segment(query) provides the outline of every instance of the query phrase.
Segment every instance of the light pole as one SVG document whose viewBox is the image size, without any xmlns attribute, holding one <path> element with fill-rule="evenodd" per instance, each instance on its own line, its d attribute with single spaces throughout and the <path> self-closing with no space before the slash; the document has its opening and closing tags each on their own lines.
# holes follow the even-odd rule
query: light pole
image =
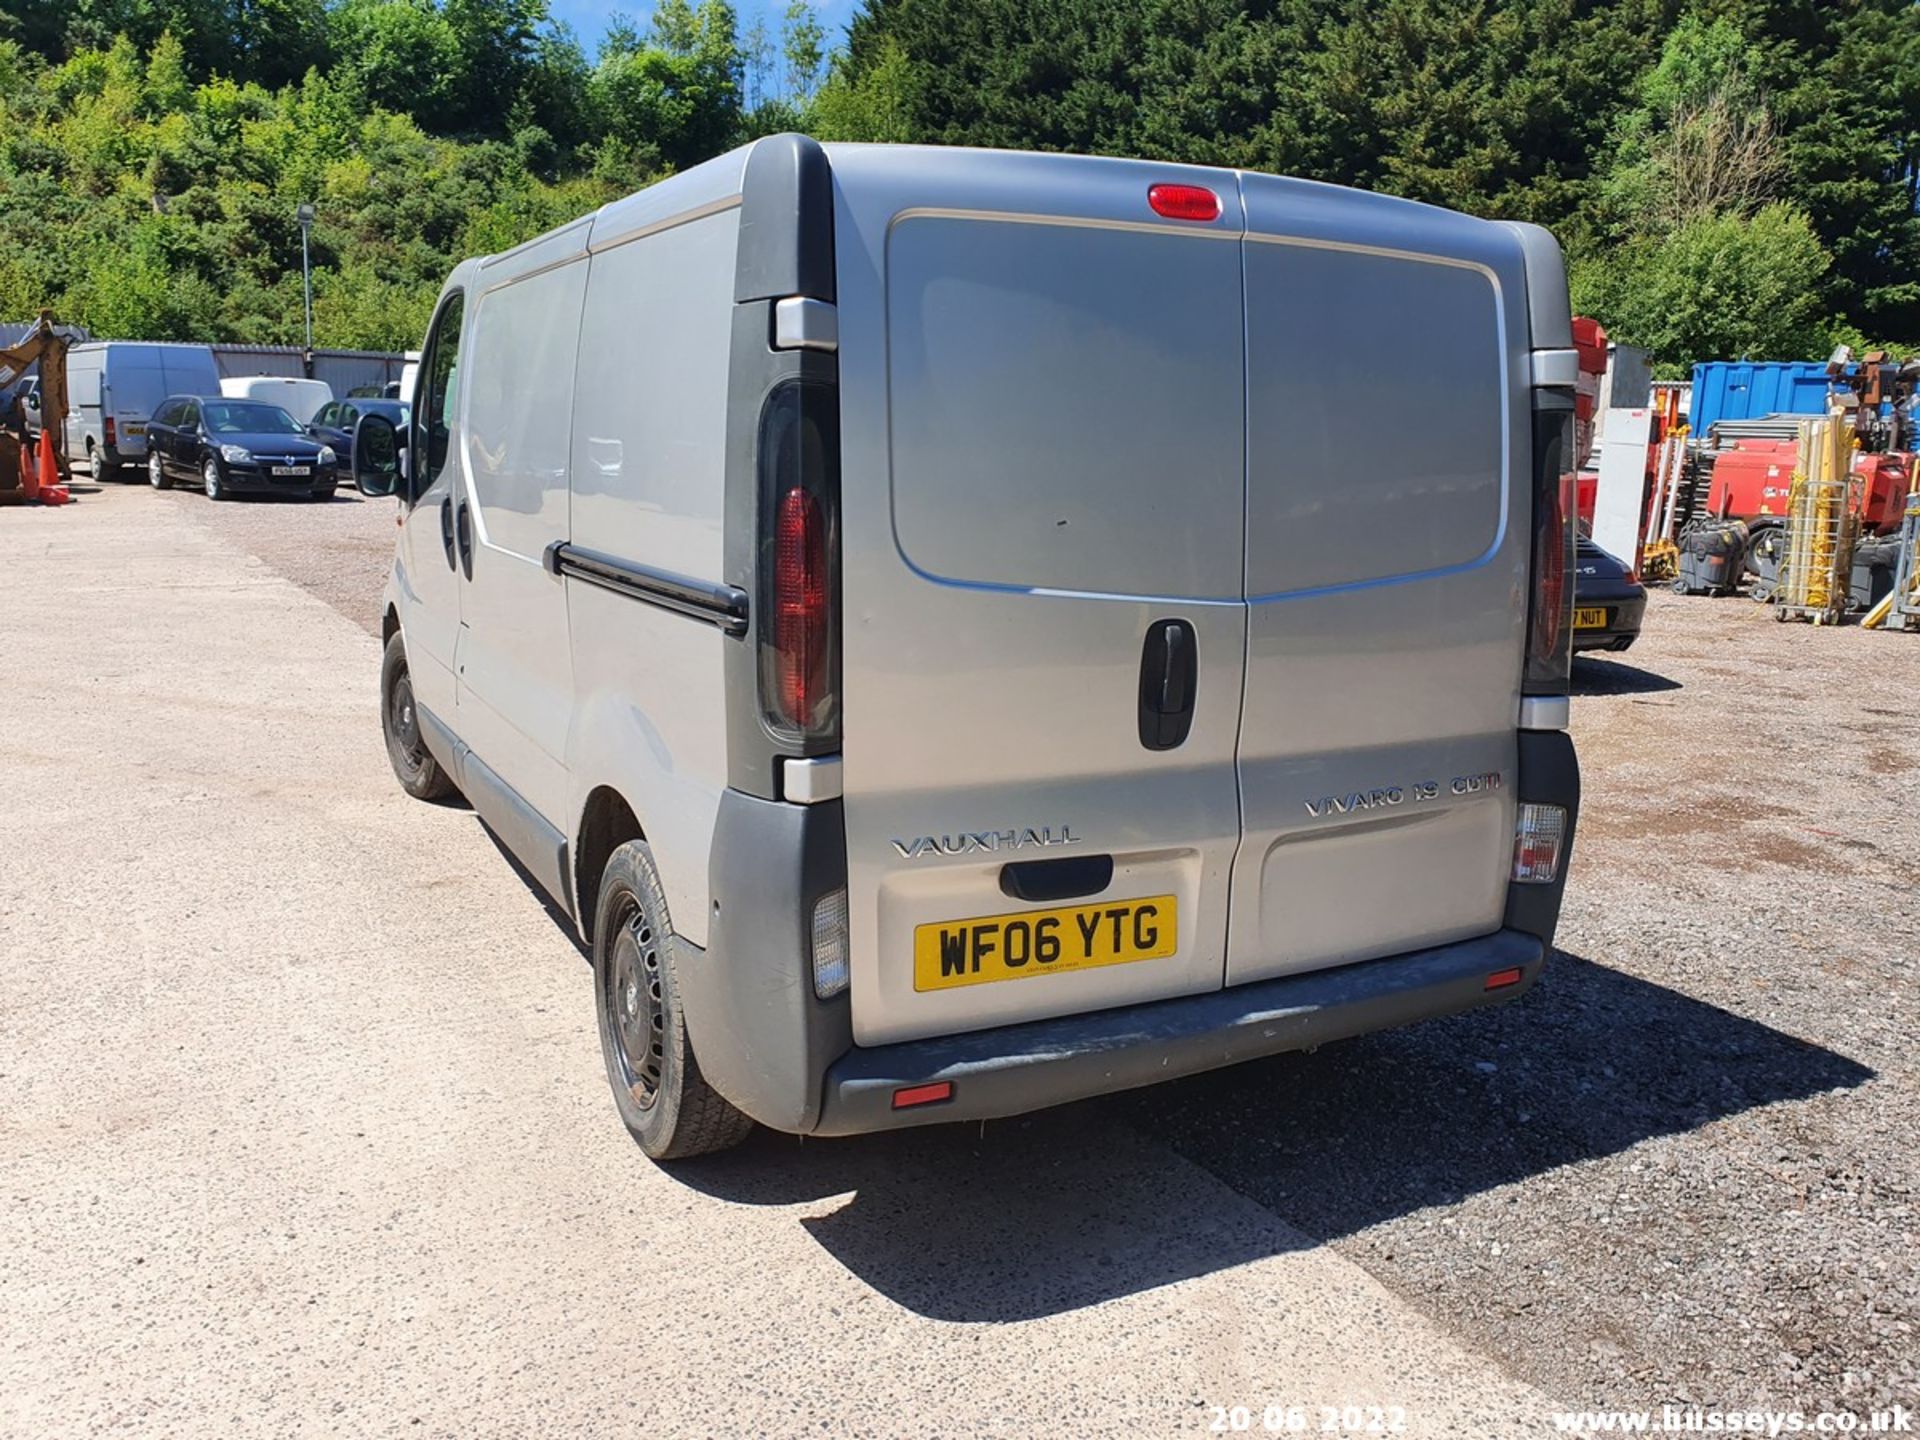
<svg viewBox="0 0 1920 1440">
<path fill-rule="evenodd" d="M 305 321 L 305 369 L 310 379 L 312 373 L 313 353 L 312 305 L 309 248 L 309 232 L 315 213 L 313 204 L 304 202 L 297 207 L 296 217 L 301 229 L 302 243 L 303 294 Z"/>
</svg>

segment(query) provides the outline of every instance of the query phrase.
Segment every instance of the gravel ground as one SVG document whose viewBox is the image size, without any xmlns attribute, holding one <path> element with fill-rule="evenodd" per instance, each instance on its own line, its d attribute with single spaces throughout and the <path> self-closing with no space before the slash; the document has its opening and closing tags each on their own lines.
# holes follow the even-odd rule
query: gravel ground
<svg viewBox="0 0 1920 1440">
<path fill-rule="evenodd" d="M 1643 638 L 1626 659 L 1578 661 L 1574 726 L 1585 780 L 1582 821 L 1556 958 L 1542 985 L 1520 1003 L 1147 1092 L 1130 1100 L 1136 1120 L 1281 1217 L 1334 1247 L 1547 1392 L 1584 1407 L 1641 1408 L 1673 1400 L 1704 1406 L 1867 1409 L 1920 1398 L 1920 1174 L 1915 1148 L 1920 1089 L 1913 1044 L 1920 924 L 1913 863 L 1920 854 L 1920 743 L 1912 703 L 1920 688 L 1920 637 L 1781 625 L 1747 600 L 1685 599 L 1654 594 Z"/>
<path fill-rule="evenodd" d="M 395 502 L 387 499 L 368 499 L 346 488 L 328 503 L 270 496 L 241 498 L 216 505 L 197 491 L 174 489 L 154 498 L 182 508 L 223 538 L 253 553 L 271 570 L 295 581 L 376 636 L 380 627 L 380 599 L 393 556 Z"/>
<path fill-rule="evenodd" d="M 1574 724 L 1586 783 L 1579 846 L 1556 958 L 1543 985 L 1519 1003 L 1090 1105 L 1161 1138 L 1299 1231 L 1351 1258 L 1458 1338 L 1569 1405 L 1641 1408 L 1671 1401 L 1712 1407 L 1865 1408 L 1920 1400 L 1920 1171 L 1915 1146 L 1920 1083 L 1912 1047 L 1920 925 L 1912 868 L 1920 850 L 1919 637 L 1780 625 L 1746 600 L 1683 599 L 1660 592 L 1631 656 L 1578 662 Z M 192 494 L 163 496 L 373 631 L 393 533 L 386 502 L 212 505 Z"/>
</svg>

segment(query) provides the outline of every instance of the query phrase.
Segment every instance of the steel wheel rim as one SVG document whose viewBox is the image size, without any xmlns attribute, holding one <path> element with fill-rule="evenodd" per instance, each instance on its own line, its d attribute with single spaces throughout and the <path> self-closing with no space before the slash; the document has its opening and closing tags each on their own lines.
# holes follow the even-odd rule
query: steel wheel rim
<svg viewBox="0 0 1920 1440">
<path fill-rule="evenodd" d="M 423 763 L 423 759 L 417 713 L 409 676 L 403 671 L 394 684 L 388 707 L 389 728 L 399 747 L 403 761 L 410 773 L 418 772 Z"/>
<path fill-rule="evenodd" d="M 635 896 L 624 893 L 615 912 L 603 1005 L 603 1018 L 623 1088 L 637 1108 L 649 1109 L 659 1095 L 664 1066 L 665 1020 L 660 948 L 664 938 L 654 932 Z"/>
</svg>

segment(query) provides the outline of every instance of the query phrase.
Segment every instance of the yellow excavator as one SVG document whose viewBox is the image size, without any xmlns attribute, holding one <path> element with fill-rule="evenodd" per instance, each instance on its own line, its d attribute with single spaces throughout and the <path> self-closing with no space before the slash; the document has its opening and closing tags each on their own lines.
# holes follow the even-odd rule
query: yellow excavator
<svg viewBox="0 0 1920 1440">
<path fill-rule="evenodd" d="M 0 504 L 11 502 L 66 503 L 71 475 L 65 450 L 65 422 L 68 412 L 66 357 L 71 341 L 59 331 L 49 311 L 42 310 L 32 328 L 14 346 L 0 349 L 0 387 L 12 386 L 36 361 L 39 366 L 39 407 L 41 432 L 37 448 L 30 439 L 23 395 L 14 393 L 0 419 Z"/>
</svg>

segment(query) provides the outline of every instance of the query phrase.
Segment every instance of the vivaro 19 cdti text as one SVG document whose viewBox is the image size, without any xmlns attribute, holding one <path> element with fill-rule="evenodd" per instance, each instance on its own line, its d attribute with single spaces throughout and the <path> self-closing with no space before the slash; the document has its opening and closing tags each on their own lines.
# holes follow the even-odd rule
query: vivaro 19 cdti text
<svg viewBox="0 0 1920 1440">
<path fill-rule="evenodd" d="M 386 600 L 382 714 L 395 771 L 416 796 L 459 790 L 590 943 L 604 1057 L 620 1113 L 648 1155 L 673 1158 L 732 1144 L 754 1123 L 819 1136 L 1012 1114 L 1522 995 L 1548 955 L 1572 843 L 1579 780 L 1566 728 L 1572 518 L 1565 478 L 1576 372 L 1561 251 L 1543 230 L 1265 174 L 1072 156 L 831 145 L 780 135 L 722 156 L 450 277 L 431 323 L 407 435 L 375 416 L 358 422 L 353 463 L 363 489 L 399 495 L 403 520 Z M 1373 430 L 1383 366 L 1392 365 L 1392 435 Z"/>
</svg>

